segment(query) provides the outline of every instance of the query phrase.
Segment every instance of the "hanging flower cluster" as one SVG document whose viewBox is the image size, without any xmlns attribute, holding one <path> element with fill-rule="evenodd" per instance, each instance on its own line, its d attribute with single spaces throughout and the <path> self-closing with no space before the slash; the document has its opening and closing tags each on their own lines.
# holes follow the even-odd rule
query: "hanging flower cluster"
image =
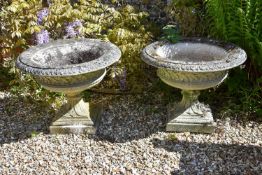
<svg viewBox="0 0 262 175">
<path fill-rule="evenodd" d="M 49 42 L 49 32 L 47 30 L 43 29 L 40 32 L 36 33 L 35 34 L 35 42 L 37 45 L 40 44 L 44 44 Z M 42 25 L 43 21 L 44 18 L 48 16 L 49 12 L 48 8 L 43 8 L 43 9 L 37 12 L 37 23 L 38 25 Z"/>
<path fill-rule="evenodd" d="M 42 30 L 38 33 L 35 34 L 35 40 L 37 45 L 40 44 L 44 44 L 49 42 L 49 32 L 46 30 L 44 29 Z"/>
<path fill-rule="evenodd" d="M 80 35 L 80 29 L 82 26 L 82 24 L 80 20 L 77 20 L 73 22 L 69 22 L 66 27 L 65 30 L 65 38 L 72 38 L 76 37 Z"/>
<path fill-rule="evenodd" d="M 125 90 L 127 89 L 127 73 L 126 68 L 125 66 L 122 70 L 121 68 L 121 72 L 117 71 L 118 67 L 117 69 L 115 64 L 113 68 L 113 77 L 115 81 L 119 84 L 120 90 L 124 91 Z"/>
<path fill-rule="evenodd" d="M 40 25 L 43 23 L 43 19 L 48 16 L 49 12 L 48 8 L 43 8 L 42 10 L 38 11 L 37 16 L 37 24 Z"/>
<path fill-rule="evenodd" d="M 125 66 L 122 73 L 122 74 L 118 76 L 119 85 L 121 90 L 126 90 L 127 88 L 127 84 L 126 86 L 127 82 L 127 74 Z"/>
</svg>

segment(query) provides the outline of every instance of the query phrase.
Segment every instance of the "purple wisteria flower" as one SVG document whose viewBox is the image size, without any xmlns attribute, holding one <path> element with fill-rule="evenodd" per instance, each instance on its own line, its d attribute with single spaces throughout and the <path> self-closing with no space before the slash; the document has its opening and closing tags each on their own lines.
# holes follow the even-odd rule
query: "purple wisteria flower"
<svg viewBox="0 0 262 175">
<path fill-rule="evenodd" d="M 43 8 L 43 9 L 37 12 L 37 24 L 40 25 L 42 24 L 43 20 L 47 15 L 48 17 L 49 12 L 48 8 Z"/>
<path fill-rule="evenodd" d="M 124 66 L 124 69 L 122 73 L 119 77 L 119 82 L 120 90 L 126 90 L 127 86 L 126 87 L 127 82 L 126 84 L 127 80 L 126 82 L 127 76 L 126 68 Z"/>
<path fill-rule="evenodd" d="M 114 64 L 112 69 L 114 77 L 113 75 L 113 79 L 119 84 L 120 90 L 122 90 L 123 91 L 127 89 L 127 74 L 126 67 L 124 67 L 122 72 L 120 73 L 121 72 L 117 71 L 118 67 L 117 69 L 116 64 Z"/>
<path fill-rule="evenodd" d="M 73 22 L 69 22 L 67 25 L 65 29 L 66 34 L 65 37 L 68 38 L 72 38 L 80 35 L 80 29 L 82 26 L 82 24 L 80 20 L 77 20 Z"/>
<path fill-rule="evenodd" d="M 40 44 L 48 43 L 49 41 L 49 32 L 46 30 L 44 29 L 42 30 L 38 33 L 35 34 L 36 42 L 37 45 Z"/>
</svg>

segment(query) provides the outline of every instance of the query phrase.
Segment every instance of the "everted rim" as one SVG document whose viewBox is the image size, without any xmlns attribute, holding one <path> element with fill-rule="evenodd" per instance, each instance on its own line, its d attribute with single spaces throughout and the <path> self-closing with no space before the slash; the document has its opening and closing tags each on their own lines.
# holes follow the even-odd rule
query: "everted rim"
<svg viewBox="0 0 262 175">
<path fill-rule="evenodd" d="M 113 64 L 119 60 L 121 56 L 121 52 L 119 48 L 115 45 L 110 42 L 104 41 L 97 39 L 80 38 L 82 39 L 61 39 L 52 41 L 46 44 L 31 47 L 19 55 L 16 61 L 16 66 L 24 72 L 29 73 L 33 75 L 44 76 L 68 76 L 82 74 L 99 70 L 103 69 Z M 104 54 L 97 58 L 88 62 L 77 64 L 67 65 L 61 66 L 57 68 L 47 68 L 39 66 L 33 66 L 29 64 L 29 63 L 35 54 L 40 51 L 47 50 L 54 47 L 66 45 L 70 44 L 82 44 L 86 45 L 99 46 L 100 49 L 104 49 Z"/>
<path fill-rule="evenodd" d="M 142 60 L 148 64 L 158 68 L 164 68 L 176 71 L 187 72 L 208 72 L 225 71 L 238 66 L 242 64 L 247 60 L 247 56 L 245 51 L 239 47 L 231 43 L 227 43 L 211 39 L 203 38 L 183 38 L 176 43 L 199 43 L 208 44 L 219 47 L 225 50 L 227 54 L 225 58 L 219 60 L 207 61 L 197 62 L 177 60 L 171 60 L 167 58 L 162 58 L 156 54 L 156 49 L 164 45 L 176 45 L 166 41 L 158 41 L 151 44 L 144 48 L 141 54 Z"/>
</svg>

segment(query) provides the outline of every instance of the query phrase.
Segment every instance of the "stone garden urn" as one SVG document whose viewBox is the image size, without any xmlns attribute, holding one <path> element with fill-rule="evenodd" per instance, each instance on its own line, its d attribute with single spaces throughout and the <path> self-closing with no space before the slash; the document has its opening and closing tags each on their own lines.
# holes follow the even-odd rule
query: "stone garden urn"
<svg viewBox="0 0 262 175">
<path fill-rule="evenodd" d="M 211 88 L 217 86 L 227 78 L 229 70 L 240 65 L 245 62 L 247 56 L 246 55 L 245 51 L 235 45 L 221 42 L 209 39 L 199 38 L 185 38 L 176 43 L 160 42 L 155 42 L 147 46 L 142 52 L 142 58 L 146 63 L 158 68 L 157 73 L 161 80 L 165 83 L 171 86 L 182 90 L 182 99 L 179 103 L 175 103 L 169 110 L 168 122 L 166 126 L 166 131 L 185 132 L 212 133 L 215 127 L 215 124 L 211 110 L 209 106 L 199 102 L 198 97 L 200 94 L 200 90 Z"/>
<path fill-rule="evenodd" d="M 90 108 L 90 104 L 82 99 L 81 92 L 94 86 L 100 83 L 106 74 L 106 68 L 120 59 L 121 55 L 121 52 L 118 47 L 109 42 L 102 41 L 97 39 L 66 39 L 62 40 L 53 41 L 47 44 L 39 45 L 28 49 L 19 56 L 16 63 L 17 67 L 23 71 L 32 75 L 37 82 L 47 89 L 54 92 L 61 92 L 66 94 L 68 101 L 61 109 L 56 116 L 50 127 L 50 133 L 54 134 L 77 133 L 75 134 L 86 133 L 93 134 L 95 131 L 94 123 L 96 115 Z"/>
</svg>

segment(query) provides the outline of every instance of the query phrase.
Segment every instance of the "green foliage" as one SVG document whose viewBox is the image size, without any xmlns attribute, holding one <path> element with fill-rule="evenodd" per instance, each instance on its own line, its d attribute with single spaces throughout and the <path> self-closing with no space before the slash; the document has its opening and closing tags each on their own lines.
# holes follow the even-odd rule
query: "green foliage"
<svg viewBox="0 0 262 175">
<path fill-rule="evenodd" d="M 248 60 L 245 69 L 236 69 L 231 72 L 231 76 L 226 82 L 228 94 L 223 94 L 231 96 L 229 102 L 234 105 L 227 104 L 226 107 L 230 108 L 236 113 L 245 113 L 246 116 L 261 116 L 262 103 L 261 105 L 262 97 L 261 79 L 262 71 L 262 27 L 262 1 L 258 0 L 205 0 L 206 8 L 206 21 L 209 29 L 208 33 L 214 38 L 234 43 L 242 47 L 248 53 Z"/>
<path fill-rule="evenodd" d="M 242 102 L 240 110 L 245 111 L 247 111 L 250 116 L 256 116 L 260 117 L 261 120 L 262 118 L 262 95 L 261 97 L 262 92 L 261 88 L 257 87 L 256 87 L 252 89 L 245 89 L 241 88 L 239 93 L 237 94 L 241 97 L 240 98 L 239 100 Z"/>
<path fill-rule="evenodd" d="M 185 36 L 203 36 L 205 33 L 205 26 L 203 25 L 204 21 L 203 10 L 204 12 L 203 5 L 203 1 L 201 0 L 172 0 L 172 1 L 166 9 L 167 14 L 170 18 L 170 23 L 173 23 L 177 25 L 179 29 L 180 35 Z"/>
<path fill-rule="evenodd" d="M 13 78 L 12 73 L 10 73 L 10 69 L 9 67 L 4 65 L 0 65 L 0 88 L 3 88 L 8 87 L 9 83 Z"/>
<path fill-rule="evenodd" d="M 0 0 L 0 10 L 4 7 L 10 4 L 11 2 L 11 0 Z"/>
<path fill-rule="evenodd" d="M 114 25 L 114 19 L 118 19 L 119 13 L 112 8 L 99 3 L 95 1 L 87 0 L 80 0 L 78 4 L 71 5 L 68 0 L 53 0 L 51 5 L 49 7 L 49 12 L 48 16 L 44 18 L 44 21 L 42 25 L 37 24 L 37 12 L 43 8 L 41 1 L 35 0 L 31 0 L 27 1 L 23 0 L 14 0 L 12 4 L 3 9 L 0 15 L 3 22 L 3 34 L 0 38 L 1 43 L 4 43 L 4 47 L 1 51 L 6 58 L 7 56 L 16 57 L 23 50 L 32 45 L 34 40 L 33 35 L 36 33 L 41 31 L 41 29 L 46 29 L 51 34 L 51 38 L 55 39 L 59 38 L 63 38 L 66 23 L 71 22 L 77 20 L 83 20 L 83 26 L 81 29 L 82 35 L 86 37 L 98 37 L 103 38 L 102 31 L 108 29 Z"/>
<path fill-rule="evenodd" d="M 209 91 L 204 91 L 201 93 L 200 100 L 202 100 L 214 107 L 212 110 L 218 118 L 224 118 L 229 117 L 238 119 L 243 121 L 252 120 L 258 120 L 262 121 L 262 115 L 261 111 L 262 107 L 262 89 L 258 87 L 253 87 L 250 85 L 245 85 L 245 87 L 240 86 L 236 89 L 233 88 L 234 85 L 230 88 L 227 84 L 224 83 L 218 88 L 214 90 L 210 89 Z M 230 82 L 230 84 L 235 84 L 231 80 L 233 79 L 227 79 L 227 82 Z"/>
<path fill-rule="evenodd" d="M 172 133 L 168 135 L 167 138 L 168 141 L 178 141 L 178 139 L 176 133 Z"/>
<path fill-rule="evenodd" d="M 12 4 L 2 9 L 0 13 L 1 22 L 2 26 L 2 34 L 0 37 L 0 43 L 2 43 L 1 52 L 2 59 L 3 58 L 11 57 L 15 57 L 27 46 L 25 45 L 30 44 L 31 35 L 30 37 L 30 35 L 37 31 L 41 30 L 40 29 L 36 24 L 36 18 L 34 14 L 36 13 L 37 9 L 38 6 L 39 8 L 39 3 L 36 2 L 38 1 L 32 1 L 28 2 L 24 1 L 13 1 Z"/>
<path fill-rule="evenodd" d="M 206 0 L 207 14 L 207 23 L 209 27 L 209 33 L 214 37 L 237 44 L 247 51 L 248 55 L 251 60 L 252 66 L 258 70 L 262 70 L 262 1 L 258 0 Z M 253 70 L 252 76 L 257 76 L 257 72 Z"/>
<path fill-rule="evenodd" d="M 245 71 L 241 69 L 235 69 L 235 71 L 231 76 L 226 82 L 228 92 L 231 96 L 235 98 L 236 99 L 231 98 L 231 99 L 234 105 L 235 104 L 232 108 L 238 111 L 239 112 L 245 112 L 250 116 L 258 116 L 262 117 L 261 113 L 262 105 L 262 89 L 258 86 L 253 86 L 251 82 L 248 81 L 248 78 Z M 257 82 L 257 84 L 261 83 L 262 82 Z M 256 80 L 259 81 L 259 79 Z"/>
<path fill-rule="evenodd" d="M 37 137 L 40 133 L 35 131 L 32 131 L 31 134 L 31 138 L 33 138 Z"/>
<path fill-rule="evenodd" d="M 179 39 L 180 38 L 178 32 L 177 28 L 175 27 L 177 26 L 172 25 L 168 25 L 164 27 L 163 30 L 163 34 L 164 36 L 162 38 L 163 40 L 167 40 L 172 43 L 176 43 Z"/>
<path fill-rule="evenodd" d="M 109 30 L 108 35 L 108 39 L 112 42 L 119 46 L 122 52 L 121 64 L 127 66 L 131 72 L 138 71 L 135 66 L 142 64 L 140 57 L 140 53 L 143 48 L 149 43 L 153 36 L 152 32 L 150 32 L 150 26 L 149 21 L 145 18 L 147 18 L 148 14 L 144 12 L 137 12 L 132 6 L 128 5 L 127 6 L 119 10 L 119 18 L 115 19 L 113 29 Z"/>
<path fill-rule="evenodd" d="M 154 29 L 147 19 L 148 14 L 144 12 L 139 12 L 130 5 L 116 9 L 103 4 L 99 1 L 89 0 L 80 0 L 76 3 L 69 3 L 72 1 L 66 0 L 52 0 L 50 5 L 37 0 L 13 0 L 11 4 L 4 6 L 0 14 L 1 30 L 0 41 L 1 45 L 0 50 L 0 58 L 7 60 L 11 71 L 9 75 L 13 75 L 14 79 L 10 84 L 12 87 L 12 91 L 21 94 L 30 94 L 37 99 L 49 99 L 48 92 L 42 89 L 30 76 L 21 74 L 16 70 L 14 68 L 14 59 L 24 50 L 34 45 L 35 35 L 37 33 L 44 29 L 48 31 L 51 39 L 64 38 L 66 25 L 70 22 L 80 20 L 82 24 L 80 28 L 80 37 L 93 38 L 99 38 L 105 40 L 109 40 L 119 46 L 122 52 L 122 58 L 119 64 L 117 65 L 118 69 L 125 67 L 127 68 L 128 77 L 133 77 L 129 74 L 137 74 L 141 72 L 142 62 L 140 59 L 140 52 L 149 42 L 153 36 L 149 29 Z M 37 23 L 37 13 L 46 6 L 49 12 L 41 24 Z M 56 95 L 50 94 L 51 97 Z"/>
</svg>

